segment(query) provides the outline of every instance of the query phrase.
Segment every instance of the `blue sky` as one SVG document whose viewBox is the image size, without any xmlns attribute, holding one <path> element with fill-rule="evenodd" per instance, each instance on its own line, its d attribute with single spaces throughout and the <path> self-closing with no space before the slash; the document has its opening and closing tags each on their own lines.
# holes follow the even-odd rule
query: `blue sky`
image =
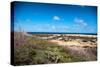
<svg viewBox="0 0 100 67">
<path fill-rule="evenodd" d="M 19 2 L 15 2 L 14 5 L 14 23 L 13 21 L 14 25 L 14 30 L 17 31 L 18 31 L 20 27 L 23 30 L 27 32 L 66 32 L 71 33 L 69 32 L 74 33 L 97 33 L 97 11 L 95 6 L 90 6 L 74 5 L 75 6 L 71 5 L 63 5 L 47 4 L 35 3 Z"/>
</svg>

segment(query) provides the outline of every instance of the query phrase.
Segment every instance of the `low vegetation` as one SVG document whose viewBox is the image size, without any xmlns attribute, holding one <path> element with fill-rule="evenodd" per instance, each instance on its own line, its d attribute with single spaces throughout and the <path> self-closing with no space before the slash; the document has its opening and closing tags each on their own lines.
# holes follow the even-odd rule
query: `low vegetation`
<svg viewBox="0 0 100 67">
<path fill-rule="evenodd" d="M 88 59 L 82 55 L 77 54 L 77 52 L 73 51 L 72 49 L 72 52 L 69 48 L 68 50 L 67 47 L 59 46 L 57 44 L 50 42 L 47 40 L 38 39 L 35 37 L 26 36 L 21 33 L 14 33 L 14 65 L 25 65 L 40 64 L 46 64 L 55 63 L 59 63 L 74 62 L 82 61 L 86 61 L 90 60 Z M 97 60 L 95 59 L 97 58 L 93 59 L 93 60 Z M 87 48 L 86 46 L 85 48 Z"/>
</svg>

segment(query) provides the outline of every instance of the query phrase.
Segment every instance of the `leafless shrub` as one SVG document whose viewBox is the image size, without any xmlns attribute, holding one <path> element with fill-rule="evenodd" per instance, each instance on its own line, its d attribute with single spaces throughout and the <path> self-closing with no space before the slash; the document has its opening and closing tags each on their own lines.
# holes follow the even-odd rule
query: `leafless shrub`
<svg viewBox="0 0 100 67">
<path fill-rule="evenodd" d="M 95 48 L 85 47 L 87 48 L 79 47 L 75 47 L 77 46 L 72 47 L 66 46 L 65 50 L 66 49 L 70 55 L 77 57 L 81 57 L 85 60 L 90 61 L 98 59 L 97 58 L 97 48 L 93 47 Z"/>
<path fill-rule="evenodd" d="M 13 32 L 14 34 L 14 47 L 16 47 L 20 45 L 24 45 L 28 43 L 27 39 L 28 41 L 28 39 L 26 35 L 25 36 L 26 32 L 21 28 L 20 23 L 15 24 L 17 25 L 17 32 Z"/>
</svg>

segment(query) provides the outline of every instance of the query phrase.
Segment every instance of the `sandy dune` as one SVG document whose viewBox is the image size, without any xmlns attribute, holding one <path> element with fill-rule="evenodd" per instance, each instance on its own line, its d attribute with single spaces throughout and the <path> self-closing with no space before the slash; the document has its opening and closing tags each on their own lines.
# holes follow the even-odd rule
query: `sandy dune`
<svg viewBox="0 0 100 67">
<path fill-rule="evenodd" d="M 50 41 L 58 44 L 58 45 L 69 46 L 75 46 L 80 47 L 87 46 L 92 47 L 96 47 L 96 45 L 92 45 L 88 42 L 86 43 L 75 41 L 69 41 L 65 42 L 65 41 L 54 40 L 50 40 Z"/>
<path fill-rule="evenodd" d="M 97 36 L 96 35 L 83 35 L 83 34 L 48 34 L 48 35 L 46 34 L 33 35 L 32 37 L 38 38 L 38 39 L 44 39 L 44 40 L 48 40 L 48 41 L 58 44 L 58 45 L 61 45 L 61 46 L 71 46 L 71 47 L 74 46 L 74 47 L 96 47 L 97 46 Z M 40 36 L 41 35 L 41 36 Z"/>
</svg>

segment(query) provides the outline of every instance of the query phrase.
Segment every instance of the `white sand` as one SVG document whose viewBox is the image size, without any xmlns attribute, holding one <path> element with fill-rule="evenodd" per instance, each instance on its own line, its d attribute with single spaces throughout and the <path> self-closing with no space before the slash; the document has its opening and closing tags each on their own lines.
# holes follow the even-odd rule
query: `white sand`
<svg viewBox="0 0 100 67">
<path fill-rule="evenodd" d="M 88 42 L 84 43 L 84 42 L 73 41 L 69 41 L 65 42 L 65 41 L 54 40 L 50 40 L 50 42 L 57 43 L 58 45 L 67 46 L 76 46 L 83 47 L 84 46 L 95 47 L 97 45 L 93 45 Z"/>
</svg>

